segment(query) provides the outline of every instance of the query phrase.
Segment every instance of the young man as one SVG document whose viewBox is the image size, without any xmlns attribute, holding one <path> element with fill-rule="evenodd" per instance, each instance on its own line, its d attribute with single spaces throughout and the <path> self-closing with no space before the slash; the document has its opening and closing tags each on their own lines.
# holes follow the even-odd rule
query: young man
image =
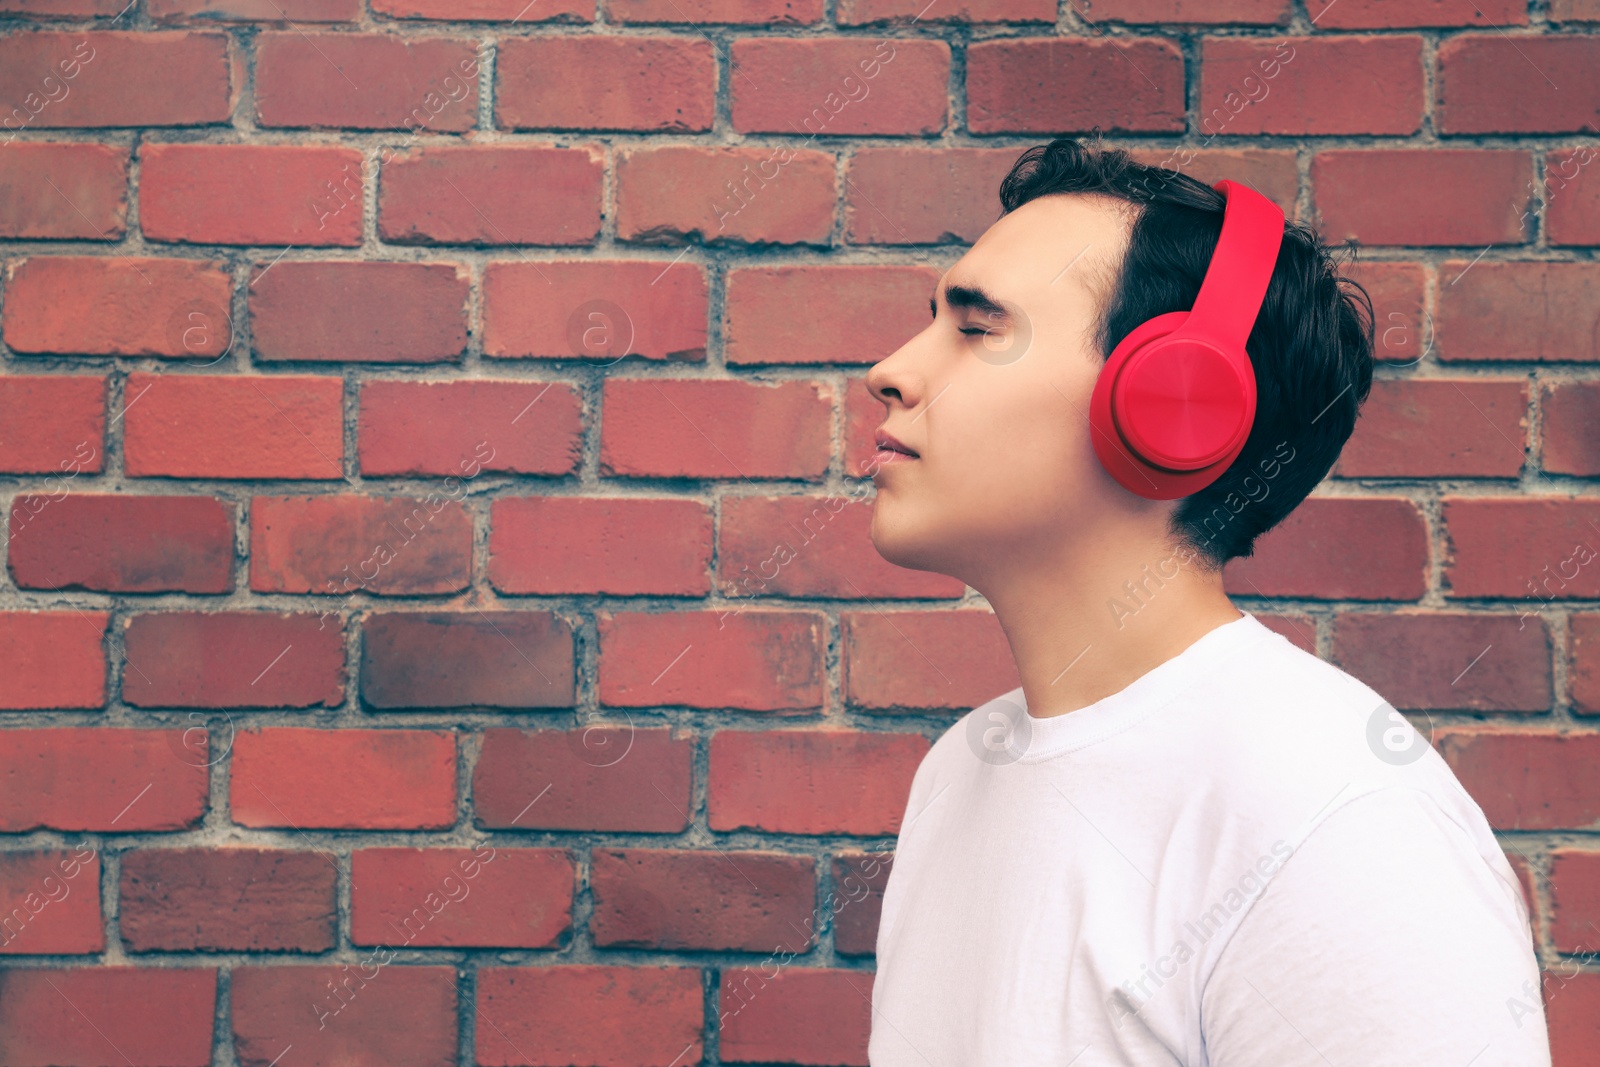
<svg viewBox="0 0 1600 1067">
<path fill-rule="evenodd" d="M 1010 644 L 1023 685 L 974 709 L 941 735 L 915 773 L 883 902 L 868 1061 L 875 1067 L 1167 1067 L 1548 1067 L 1550 1058 L 1531 931 L 1519 883 L 1480 810 L 1439 756 L 1377 692 L 1236 609 L 1224 592 L 1220 568 L 1288 514 L 1325 476 L 1351 432 L 1372 380 L 1372 307 L 1360 287 L 1342 280 L 1316 236 L 1250 190 L 1135 164 L 1123 153 L 1064 139 L 1026 151 L 1000 187 L 1004 214 L 940 280 L 928 327 L 870 370 L 867 385 L 887 408 L 875 460 L 874 545 L 892 563 L 959 577 L 988 599 Z M 1206 322 L 1232 320 L 1249 360 L 1190 350 L 1109 401 L 1095 392 L 1125 337 L 1156 316 L 1191 310 L 1212 267 Z M 1199 473 L 1147 462 L 1165 439 L 1213 453 Z M 1240 365 L 1254 373 L 1254 409 L 1231 378 Z M 1262 287 L 1250 293 L 1251 255 Z"/>
</svg>

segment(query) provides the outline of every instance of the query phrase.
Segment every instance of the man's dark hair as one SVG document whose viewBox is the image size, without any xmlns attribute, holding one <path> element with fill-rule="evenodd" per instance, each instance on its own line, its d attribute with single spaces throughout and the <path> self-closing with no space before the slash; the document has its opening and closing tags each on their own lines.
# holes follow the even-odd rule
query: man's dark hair
<svg viewBox="0 0 1600 1067">
<path fill-rule="evenodd" d="M 1240 454 L 1216 482 L 1178 501 L 1169 530 L 1180 546 L 1187 545 L 1207 568 L 1219 568 L 1232 558 L 1252 555 L 1254 540 L 1286 517 L 1329 472 L 1351 432 L 1372 384 L 1373 310 L 1366 289 L 1339 274 L 1335 256 L 1308 227 L 1289 221 L 1263 303 L 1245 347 L 1255 369 L 1258 399 L 1254 425 Z M 1160 314 L 1192 309 L 1221 232 L 1225 197 L 1209 186 L 1176 170 L 1134 162 L 1126 150 L 1101 146 L 1097 135 L 1086 144 L 1067 137 L 1030 148 L 1019 157 L 999 187 L 1003 215 L 1040 196 L 1063 193 L 1101 194 L 1136 205 L 1130 240 L 1121 263 L 1108 283 L 1094 337 L 1104 359 L 1140 324 Z"/>
</svg>

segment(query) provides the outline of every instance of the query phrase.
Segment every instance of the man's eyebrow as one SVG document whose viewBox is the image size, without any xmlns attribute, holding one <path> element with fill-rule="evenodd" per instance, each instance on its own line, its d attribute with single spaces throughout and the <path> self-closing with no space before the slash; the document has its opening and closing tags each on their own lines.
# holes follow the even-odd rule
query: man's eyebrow
<svg viewBox="0 0 1600 1067">
<path fill-rule="evenodd" d="M 1010 313 L 999 301 L 980 287 L 963 285 L 949 285 L 944 291 L 945 300 L 951 308 L 968 308 L 981 312 L 992 319 L 1006 316 Z"/>
</svg>

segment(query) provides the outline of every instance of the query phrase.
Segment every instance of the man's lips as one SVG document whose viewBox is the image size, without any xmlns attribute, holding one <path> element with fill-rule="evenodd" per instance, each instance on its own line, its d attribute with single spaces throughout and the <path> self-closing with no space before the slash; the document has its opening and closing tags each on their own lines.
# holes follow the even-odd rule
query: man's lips
<svg viewBox="0 0 1600 1067">
<path fill-rule="evenodd" d="M 875 435 L 877 450 L 873 458 L 879 462 L 892 462 L 919 458 L 919 454 L 883 429 L 878 429 Z"/>
</svg>

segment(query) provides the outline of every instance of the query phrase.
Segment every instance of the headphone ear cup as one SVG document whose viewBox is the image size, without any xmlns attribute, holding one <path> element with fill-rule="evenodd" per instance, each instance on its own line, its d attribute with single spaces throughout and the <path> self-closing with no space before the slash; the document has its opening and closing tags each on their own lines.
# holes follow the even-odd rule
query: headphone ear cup
<svg viewBox="0 0 1600 1067">
<path fill-rule="evenodd" d="M 1122 366 L 1112 394 L 1112 416 L 1135 455 L 1144 462 L 1171 471 L 1190 472 L 1211 466 L 1237 449 L 1248 433 L 1254 413 L 1254 373 L 1247 356 L 1186 334 L 1169 336 L 1145 344 Z"/>
<path fill-rule="evenodd" d="M 1104 468 L 1126 489 L 1148 499 L 1171 499 L 1197 491 L 1220 476 L 1242 449 L 1253 422 L 1256 398 L 1253 368 L 1244 352 L 1225 352 L 1210 342 L 1169 337 L 1190 317 L 1188 312 L 1172 312 L 1144 322 L 1117 346 L 1099 376 L 1091 400 L 1090 422 L 1094 448 Z"/>
<path fill-rule="evenodd" d="M 1164 485 L 1159 472 L 1140 456 L 1123 435 L 1113 416 L 1112 396 L 1120 375 L 1130 359 L 1146 344 L 1172 333 L 1186 319 L 1188 313 L 1179 311 L 1157 316 L 1139 325 L 1118 344 L 1102 368 L 1091 396 L 1089 419 L 1092 445 L 1101 464 L 1116 481 L 1131 492 L 1150 499 L 1168 499 L 1161 495 Z"/>
</svg>

